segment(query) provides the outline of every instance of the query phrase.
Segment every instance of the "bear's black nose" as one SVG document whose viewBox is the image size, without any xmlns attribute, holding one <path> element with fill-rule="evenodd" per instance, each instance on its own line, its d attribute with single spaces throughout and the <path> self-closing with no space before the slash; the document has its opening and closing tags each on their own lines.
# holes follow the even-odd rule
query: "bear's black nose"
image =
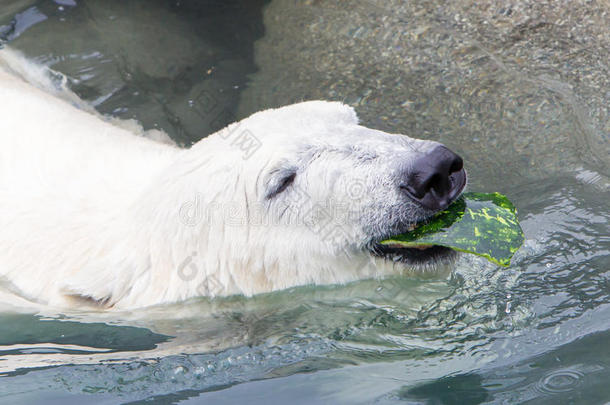
<svg viewBox="0 0 610 405">
<path fill-rule="evenodd" d="M 406 192 L 410 197 L 418 202 L 425 207 L 434 210 L 445 209 L 455 197 L 457 197 L 465 186 L 466 178 L 462 158 L 444 146 L 439 145 L 425 155 L 418 158 L 413 164 L 406 179 L 400 184 L 400 188 Z"/>
</svg>

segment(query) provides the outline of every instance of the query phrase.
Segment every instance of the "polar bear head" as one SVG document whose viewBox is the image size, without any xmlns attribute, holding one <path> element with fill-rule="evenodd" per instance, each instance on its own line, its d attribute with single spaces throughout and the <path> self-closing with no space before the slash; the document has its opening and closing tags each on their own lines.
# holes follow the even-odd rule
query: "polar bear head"
<svg viewBox="0 0 610 405">
<path fill-rule="evenodd" d="M 123 125 L 106 123 L 97 115 L 77 110 L 69 104 L 81 105 L 73 94 L 65 94 L 55 102 L 11 76 L 3 75 L 3 83 L 9 90 L 5 105 L 11 106 L 11 90 L 42 114 L 37 127 L 10 119 L 8 127 L 28 136 L 12 136 L 8 145 L 32 158 L 31 144 L 38 144 L 45 162 L 34 169 L 11 165 L 24 159 L 9 159 L 8 171 L 32 180 L 34 199 L 17 176 L 15 191 L 27 190 L 24 198 L 13 192 L 5 193 L 1 202 L 13 213 L 4 230 L 3 268 L 11 273 L 10 280 L 27 295 L 55 305 L 74 298 L 106 307 L 131 308 L 182 300 L 190 297 L 262 293 L 299 285 L 340 283 L 412 270 L 430 270 L 450 261 L 452 254 L 445 248 L 399 249 L 380 246 L 381 239 L 403 232 L 449 205 L 462 191 L 467 180 L 460 158 L 438 143 L 386 133 L 360 126 L 354 110 L 340 103 L 313 101 L 257 113 L 220 131 L 183 150 L 130 135 Z M 10 71 L 48 91 L 51 83 L 38 68 L 28 67 L 24 59 L 5 52 L 1 57 Z M 65 175 L 82 166 L 76 180 Z M 18 149 L 15 139 L 29 146 Z M 44 142 L 34 142 L 35 136 L 44 136 Z"/>
<path fill-rule="evenodd" d="M 166 173 L 164 185 L 156 187 L 164 194 L 162 206 L 154 206 L 155 211 L 165 213 L 159 223 L 168 222 L 166 209 L 176 209 L 178 229 L 157 232 L 161 237 L 157 244 L 171 245 L 171 261 L 181 274 L 180 297 L 202 295 L 255 294 L 299 285 L 339 283 L 411 270 L 432 269 L 451 260 L 453 251 L 439 247 L 424 249 L 398 249 L 382 247 L 379 242 L 385 238 L 405 231 L 443 209 L 460 195 L 465 186 L 466 178 L 461 159 L 439 143 L 386 133 L 358 125 L 358 119 L 352 108 L 337 102 L 311 101 L 257 113 L 202 140 L 184 153 L 175 165 Z"/>
</svg>

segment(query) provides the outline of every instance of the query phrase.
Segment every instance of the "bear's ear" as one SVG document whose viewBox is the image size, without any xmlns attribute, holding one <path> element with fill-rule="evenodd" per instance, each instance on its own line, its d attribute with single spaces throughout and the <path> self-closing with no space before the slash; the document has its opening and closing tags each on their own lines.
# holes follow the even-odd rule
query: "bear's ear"
<svg viewBox="0 0 610 405">
<path fill-rule="evenodd" d="M 287 189 L 294 181 L 296 177 L 297 171 L 293 166 L 289 168 L 280 168 L 271 172 L 269 175 L 265 185 L 265 199 L 269 199 L 273 198 Z"/>
<path fill-rule="evenodd" d="M 300 116 L 316 121 L 324 120 L 330 123 L 351 125 L 353 124 L 357 125 L 359 122 L 356 112 L 353 107 L 336 101 L 313 100 L 315 101 L 307 101 L 289 106 L 288 109 L 298 109 Z"/>
<path fill-rule="evenodd" d="M 354 108 L 348 105 L 341 103 L 337 102 L 333 102 L 338 112 L 337 120 L 339 120 L 347 124 L 353 124 L 357 125 L 359 123 L 359 119 L 356 112 Z"/>
</svg>

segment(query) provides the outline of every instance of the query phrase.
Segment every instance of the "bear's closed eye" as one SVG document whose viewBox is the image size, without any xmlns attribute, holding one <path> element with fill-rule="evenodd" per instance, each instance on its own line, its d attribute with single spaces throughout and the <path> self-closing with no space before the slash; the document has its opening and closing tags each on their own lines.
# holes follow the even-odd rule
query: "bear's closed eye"
<svg viewBox="0 0 610 405">
<path fill-rule="evenodd" d="M 289 172 L 277 182 L 273 182 L 273 184 L 268 192 L 266 196 L 267 199 L 271 199 L 287 189 L 294 181 L 296 176 L 296 172 Z"/>
</svg>

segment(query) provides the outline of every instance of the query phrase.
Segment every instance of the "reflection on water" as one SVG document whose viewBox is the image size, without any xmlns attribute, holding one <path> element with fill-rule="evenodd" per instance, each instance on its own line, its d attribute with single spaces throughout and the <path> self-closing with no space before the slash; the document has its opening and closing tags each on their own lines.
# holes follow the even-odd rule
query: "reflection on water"
<svg viewBox="0 0 610 405">
<path fill-rule="evenodd" d="M 123 118 L 134 118 L 140 121 L 146 129 L 161 128 L 179 142 L 188 145 L 232 122 L 239 92 L 245 84 L 246 74 L 255 70 L 252 58 L 252 42 L 263 33 L 260 18 L 260 1 L 239 2 L 193 1 L 176 2 L 159 0 L 143 1 L 136 0 L 120 1 L 113 0 L 63 1 L 40 0 L 36 1 L 14 1 L 12 7 L 0 7 L 0 36 L 34 59 L 68 75 L 73 89 L 78 95 L 90 102 L 101 112 Z"/>
<path fill-rule="evenodd" d="M 344 286 L 304 287 L 248 299 L 235 297 L 211 301 L 204 299 L 128 313 L 57 313 L 42 307 L 37 314 L 5 304 L 0 319 L 0 398 L 10 402 L 29 403 L 54 397 L 57 401 L 154 399 L 167 402 L 186 401 L 342 403 L 377 402 L 381 403 L 602 402 L 609 398 L 605 343 L 610 325 L 608 170 L 607 86 L 596 47 L 606 34 L 596 13 L 588 26 L 574 27 L 572 39 L 562 30 L 587 15 L 581 8 L 547 12 L 532 4 L 531 20 L 520 20 L 526 13 L 522 3 L 501 9 L 462 2 L 441 7 L 432 2 L 393 3 L 393 13 L 371 1 L 356 2 L 349 10 L 341 1 L 269 2 L 265 8 L 251 2 L 130 2 L 9 0 L 0 10 L 0 33 L 14 47 L 68 75 L 75 90 L 103 113 L 142 120 L 147 127 L 158 126 L 186 145 L 240 114 L 306 97 L 343 99 L 356 106 L 366 125 L 443 141 L 465 156 L 472 180 L 471 190 L 504 191 L 516 204 L 527 240 L 509 269 L 500 269 L 474 256 L 462 256 L 450 278 L 368 280 Z"/>
</svg>

